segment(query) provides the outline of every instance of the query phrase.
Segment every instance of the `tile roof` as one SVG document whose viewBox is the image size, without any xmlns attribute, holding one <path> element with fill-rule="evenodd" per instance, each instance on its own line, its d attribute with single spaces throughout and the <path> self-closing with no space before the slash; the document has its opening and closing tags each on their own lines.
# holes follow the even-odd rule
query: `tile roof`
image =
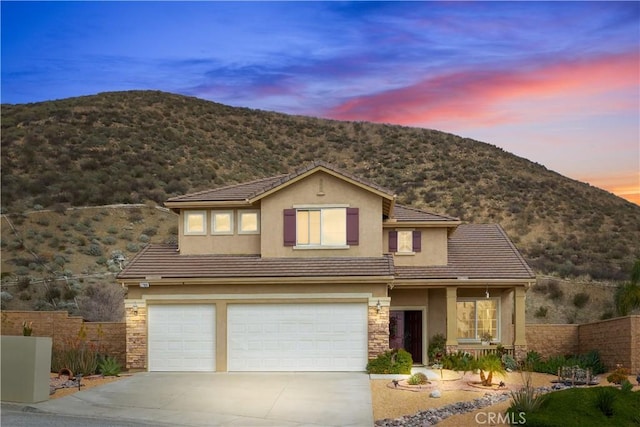
<svg viewBox="0 0 640 427">
<path fill-rule="evenodd" d="M 459 226 L 449 239 L 448 248 L 448 266 L 412 267 L 395 266 L 395 274 L 397 279 L 453 279 L 466 276 L 470 279 L 531 279 L 535 277 L 534 273 L 500 226 L 496 224 L 467 224 Z"/>
<path fill-rule="evenodd" d="M 149 245 L 135 257 L 117 277 L 121 279 L 140 279 L 150 276 L 159 276 L 163 278 L 235 278 L 280 277 L 392 276 L 393 274 L 393 262 L 390 256 L 375 258 L 335 257 L 319 258 L 263 258 L 259 256 L 205 255 L 180 255 L 176 245 Z"/>
<path fill-rule="evenodd" d="M 281 185 L 283 185 L 312 170 L 318 168 L 324 168 L 358 183 L 386 194 L 392 198 L 393 192 L 383 187 L 339 169 L 332 165 L 323 161 L 314 161 L 299 169 L 289 174 L 284 174 L 243 183 L 198 192 L 175 197 L 168 199 L 168 202 L 206 202 L 229 201 L 241 201 L 257 197 Z"/>
<path fill-rule="evenodd" d="M 407 206 L 397 204 L 394 206 L 393 217 L 397 222 L 412 222 L 435 221 L 459 221 L 458 218 L 433 213 Z"/>
</svg>

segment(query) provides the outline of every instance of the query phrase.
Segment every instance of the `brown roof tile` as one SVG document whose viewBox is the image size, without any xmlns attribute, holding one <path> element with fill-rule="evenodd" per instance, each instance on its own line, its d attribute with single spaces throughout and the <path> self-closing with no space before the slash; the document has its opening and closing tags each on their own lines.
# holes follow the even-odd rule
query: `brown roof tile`
<svg viewBox="0 0 640 427">
<path fill-rule="evenodd" d="M 422 222 L 426 221 L 430 222 L 435 221 L 459 221 L 458 218 L 432 213 L 412 207 L 400 205 L 396 204 L 394 207 L 393 218 L 400 222 Z"/>
<path fill-rule="evenodd" d="M 315 161 L 289 174 L 285 174 L 256 180 L 249 182 L 212 189 L 175 197 L 169 199 L 168 202 L 207 202 L 230 201 L 240 201 L 254 198 L 294 179 L 316 168 L 322 167 L 358 183 L 376 190 L 393 197 L 393 192 L 383 187 L 339 169 L 332 165 L 323 161 Z"/>
<path fill-rule="evenodd" d="M 449 239 L 448 266 L 414 267 L 395 267 L 396 277 L 400 279 L 452 279 L 460 277 L 467 277 L 471 279 L 528 279 L 536 277 L 534 273 L 500 226 L 496 224 L 467 224 L 459 226 Z"/>
<path fill-rule="evenodd" d="M 119 279 L 142 279 L 149 276 L 159 276 L 163 278 L 247 278 L 270 277 L 311 277 L 362 276 L 393 276 L 393 263 L 390 256 L 375 258 L 337 257 L 319 258 L 262 258 L 258 256 L 185 255 L 180 255 L 175 245 L 149 245 L 134 258 L 118 276 Z"/>
</svg>

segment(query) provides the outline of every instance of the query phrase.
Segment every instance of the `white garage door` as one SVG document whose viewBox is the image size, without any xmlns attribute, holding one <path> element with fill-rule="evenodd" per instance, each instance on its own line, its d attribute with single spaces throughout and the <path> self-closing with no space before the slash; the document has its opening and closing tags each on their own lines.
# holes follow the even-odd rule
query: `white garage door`
<svg viewBox="0 0 640 427">
<path fill-rule="evenodd" d="M 364 371 L 367 363 L 367 305 L 360 303 L 337 304 L 241 304 L 228 306 L 228 371 Z"/>
<path fill-rule="evenodd" d="M 215 371 L 215 305 L 148 305 L 148 349 L 149 371 Z"/>
</svg>

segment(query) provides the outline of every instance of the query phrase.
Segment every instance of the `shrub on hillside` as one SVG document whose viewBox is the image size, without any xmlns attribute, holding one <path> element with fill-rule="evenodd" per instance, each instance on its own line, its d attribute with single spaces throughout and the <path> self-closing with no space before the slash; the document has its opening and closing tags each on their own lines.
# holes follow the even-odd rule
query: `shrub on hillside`
<svg viewBox="0 0 640 427">
<path fill-rule="evenodd" d="M 575 295 L 574 294 L 573 302 L 574 306 L 578 308 L 582 308 L 588 303 L 590 298 L 589 294 L 588 294 L 584 292 L 581 292 Z"/>
</svg>

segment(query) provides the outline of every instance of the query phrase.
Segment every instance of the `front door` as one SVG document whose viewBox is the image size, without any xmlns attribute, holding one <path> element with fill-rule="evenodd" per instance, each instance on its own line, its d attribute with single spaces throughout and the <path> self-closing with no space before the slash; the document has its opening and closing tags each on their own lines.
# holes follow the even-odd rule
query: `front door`
<svg viewBox="0 0 640 427">
<path fill-rule="evenodd" d="M 418 310 L 400 310 L 396 311 L 392 310 L 390 314 L 390 335 L 389 340 L 390 344 L 390 348 L 397 349 L 403 348 L 411 354 L 414 363 L 421 364 L 423 360 L 422 349 L 422 311 Z"/>
</svg>

